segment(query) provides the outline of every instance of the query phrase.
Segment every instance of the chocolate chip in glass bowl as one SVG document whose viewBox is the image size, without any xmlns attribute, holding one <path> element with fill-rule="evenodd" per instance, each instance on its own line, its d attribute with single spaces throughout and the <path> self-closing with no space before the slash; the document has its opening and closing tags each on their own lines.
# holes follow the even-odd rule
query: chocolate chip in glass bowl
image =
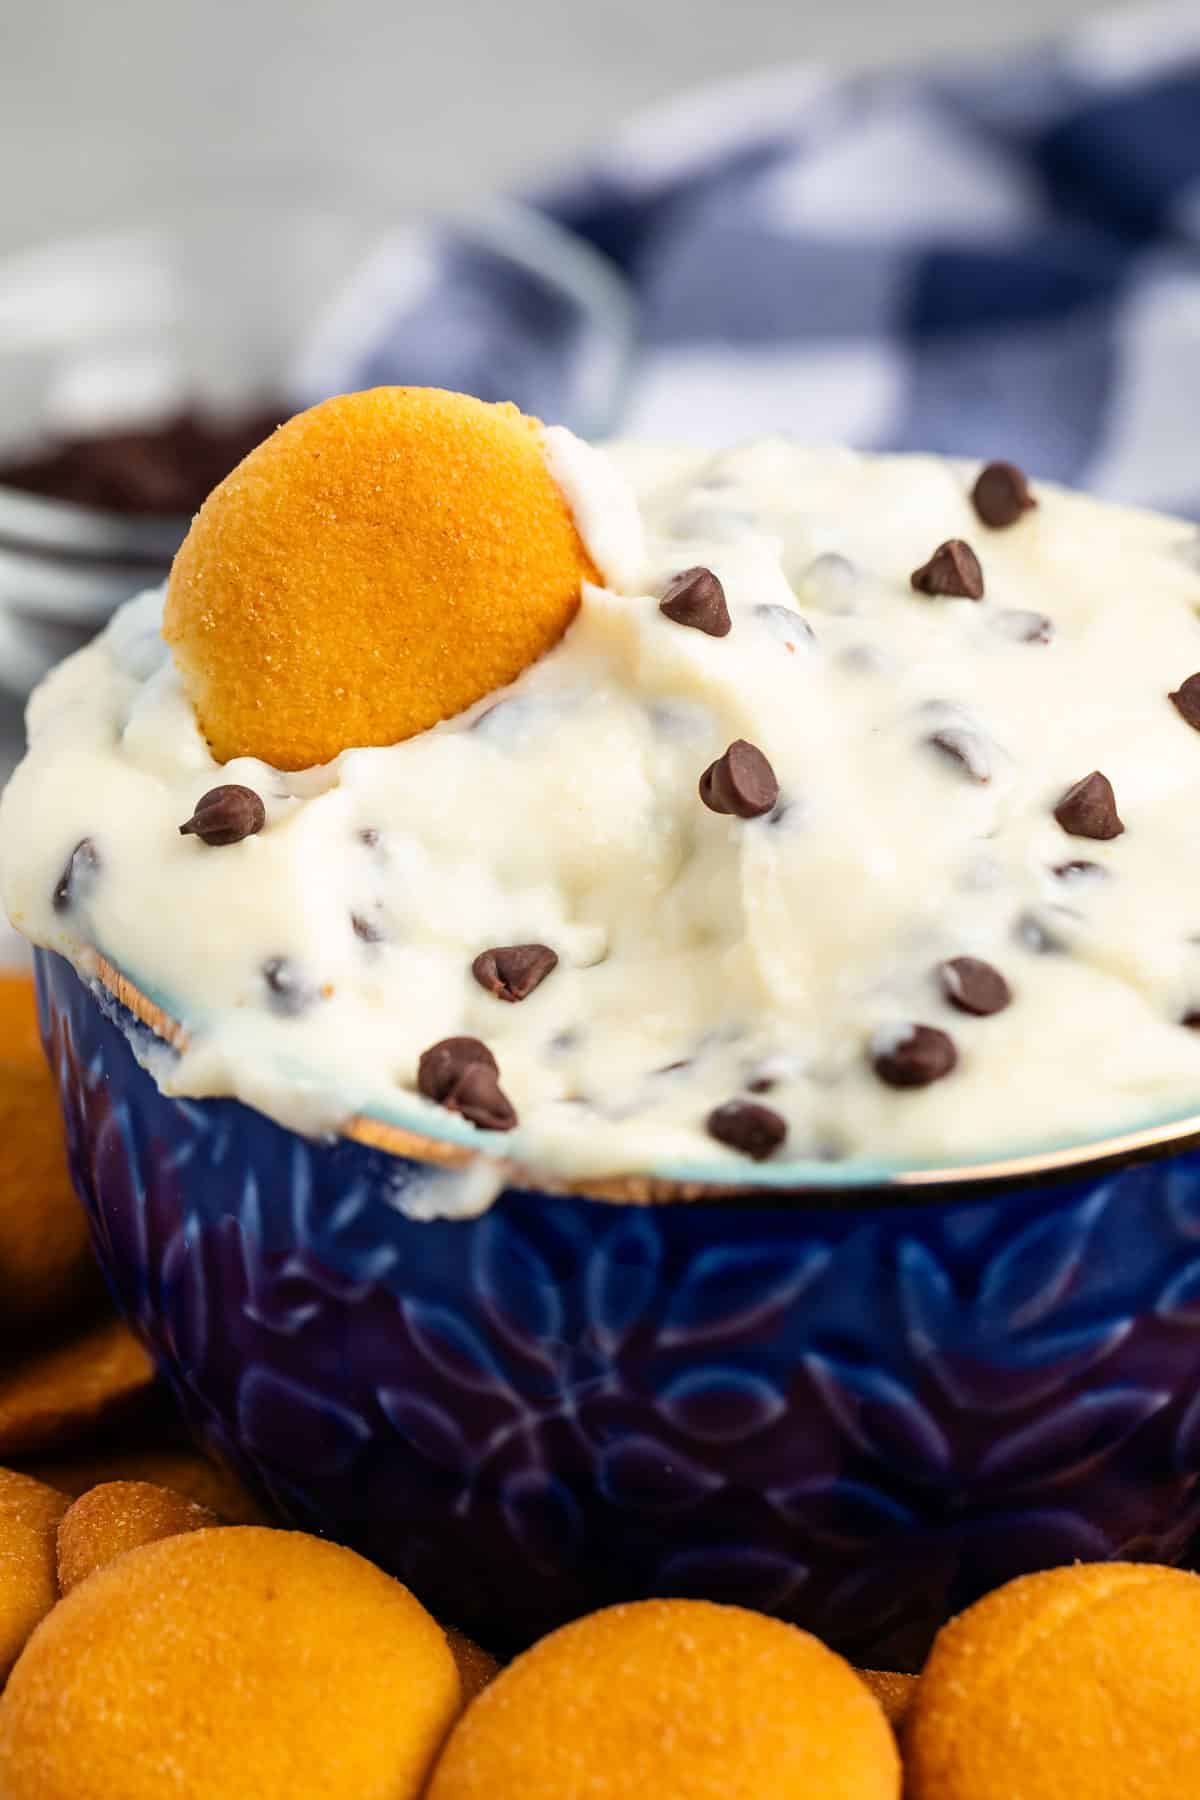
<svg viewBox="0 0 1200 1800">
<path fill-rule="evenodd" d="M 775 1111 L 753 1101 L 731 1100 L 715 1108 L 706 1119 L 706 1131 L 717 1141 L 757 1161 L 765 1160 L 773 1154 L 787 1137 L 787 1122 Z"/>
<path fill-rule="evenodd" d="M 417 1084 L 421 1094 L 448 1109 L 456 1112 L 481 1129 L 503 1131 L 512 1130 L 517 1122 L 517 1114 L 499 1084 L 499 1071 L 494 1055 L 480 1040 L 469 1037 L 454 1037 L 439 1042 L 425 1051 L 419 1060 Z"/>
<path fill-rule="evenodd" d="M 1003 974 L 987 961 L 970 956 L 960 956 L 943 962 L 939 965 L 938 976 L 942 992 L 949 1003 L 964 1013 L 980 1017 L 991 1016 L 1005 1009 L 1012 1001 L 1011 989 Z"/>
<path fill-rule="evenodd" d="M 915 590 L 931 597 L 964 598 L 976 601 L 983 599 L 985 589 L 984 578 L 978 558 L 969 544 L 960 539 L 951 539 L 940 545 L 926 563 L 913 572 L 910 583 Z"/>
<path fill-rule="evenodd" d="M 739 738 L 702 775 L 699 785 L 700 796 L 705 806 L 715 813 L 749 819 L 757 818 L 773 810 L 779 798 L 779 785 L 770 763 L 760 749 Z"/>
<path fill-rule="evenodd" d="M 1169 698 L 1185 722 L 1194 729 L 1200 730 L 1200 672 L 1186 678 L 1177 690 L 1170 692 Z"/>
<path fill-rule="evenodd" d="M 239 784 L 225 784 L 209 790 L 196 802 L 192 816 L 178 828 L 180 835 L 195 835 L 207 846 L 222 847 L 239 843 L 261 831 L 266 821 L 266 810 L 262 799 L 252 788 Z"/>
<path fill-rule="evenodd" d="M 100 857 L 93 839 L 86 837 L 78 842 L 72 851 L 53 891 L 52 899 L 53 911 L 63 913 L 90 893 L 100 869 Z"/>
<path fill-rule="evenodd" d="M 282 403 L 223 418 L 209 416 L 198 408 L 187 408 L 146 423 L 117 424 L 90 432 L 73 433 L 34 451 L 7 459 L 0 471 L 0 484 L 34 494 L 131 516 L 191 516 L 212 489 L 290 414 L 292 408 Z"/>
<path fill-rule="evenodd" d="M 722 583 L 713 571 L 703 566 L 696 566 L 676 574 L 661 597 L 659 609 L 664 616 L 676 623 L 718 638 L 728 635 L 732 624 Z"/>
<path fill-rule="evenodd" d="M 975 511 L 983 523 L 994 529 L 1006 529 L 1018 522 L 1026 512 L 1037 506 L 1037 501 L 1030 492 L 1027 477 L 1017 465 L 1006 461 L 995 461 L 986 465 L 981 471 L 972 490 L 971 498 Z"/>
<path fill-rule="evenodd" d="M 900 1027 L 888 1027 L 876 1032 L 871 1040 L 870 1057 L 876 1075 L 887 1085 L 901 1089 L 924 1087 L 950 1074 L 957 1065 L 958 1057 L 956 1045 L 950 1035 L 936 1027 L 915 1023 Z"/>
<path fill-rule="evenodd" d="M 1108 779 L 1100 771 L 1094 771 L 1071 786 L 1054 807 L 1054 817 L 1068 834 L 1100 841 L 1110 840 L 1122 834 L 1126 828 L 1118 815 L 1114 791 Z"/>
<path fill-rule="evenodd" d="M 545 944 L 532 943 L 491 948 L 479 954 L 472 963 L 472 973 L 478 984 L 497 998 L 510 1003 L 522 1002 L 554 971 L 559 960 L 555 951 Z"/>
</svg>

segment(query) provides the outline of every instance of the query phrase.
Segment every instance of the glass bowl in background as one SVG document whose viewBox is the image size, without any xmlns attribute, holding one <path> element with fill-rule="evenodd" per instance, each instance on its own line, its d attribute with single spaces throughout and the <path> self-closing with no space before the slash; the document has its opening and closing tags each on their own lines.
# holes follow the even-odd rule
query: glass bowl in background
<svg viewBox="0 0 1200 1800">
<path fill-rule="evenodd" d="M 220 197 L 151 211 L 129 227 L 61 239 L 0 260 L 0 463 L 59 440 L 192 412 L 232 419 L 278 405 L 281 418 L 334 392 L 391 382 L 451 386 L 487 399 L 508 399 L 589 437 L 611 430 L 624 395 L 632 338 L 632 306 L 620 277 L 598 254 L 544 217 L 507 202 L 444 218 L 394 223 L 381 199 L 314 196 L 298 171 L 229 173 Z M 188 519 L 110 512 L 0 486 L 0 690 L 21 700 L 52 664 L 91 635 L 125 597 L 163 578 Z M 11 703 L 0 750 L 11 761 L 16 733 Z"/>
</svg>

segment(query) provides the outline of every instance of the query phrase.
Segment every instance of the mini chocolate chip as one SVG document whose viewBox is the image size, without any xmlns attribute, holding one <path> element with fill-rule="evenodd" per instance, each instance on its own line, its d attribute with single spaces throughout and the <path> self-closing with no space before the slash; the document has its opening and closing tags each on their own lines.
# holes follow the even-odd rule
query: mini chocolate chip
<svg viewBox="0 0 1200 1800">
<path fill-rule="evenodd" d="M 1179 688 L 1169 694 L 1169 698 L 1187 724 L 1196 730 L 1200 730 L 1200 672 L 1185 679 Z"/>
<path fill-rule="evenodd" d="M 927 563 L 912 573 L 911 582 L 914 589 L 929 596 L 940 597 L 959 597 L 978 601 L 984 596 L 984 578 L 978 558 L 969 544 L 960 539 L 951 539 L 939 546 Z"/>
<path fill-rule="evenodd" d="M 742 739 L 737 739 L 729 746 L 723 756 L 709 766 L 702 776 L 699 785 L 700 796 L 706 807 L 718 814 L 730 814 L 745 819 L 757 818 L 771 811 L 779 798 L 779 785 L 769 761 L 758 748 Z"/>
<path fill-rule="evenodd" d="M 850 615 L 855 609 L 855 594 L 860 584 L 858 571 L 849 559 L 837 552 L 825 552 L 814 558 L 801 575 L 799 583 L 807 600 L 831 612 Z"/>
<path fill-rule="evenodd" d="M 663 1076 L 678 1073 L 692 1066 L 692 1058 L 681 1058 L 659 1067 L 652 1072 L 656 1075 Z"/>
<path fill-rule="evenodd" d="M 991 765 L 983 739 L 976 733 L 968 729 L 950 726 L 931 735 L 927 740 L 928 744 L 954 763 L 975 783 L 985 785 L 991 781 Z"/>
<path fill-rule="evenodd" d="M 207 791 L 196 804 L 192 817 L 178 828 L 181 835 L 195 835 L 207 846 L 220 847 L 238 843 L 260 832 L 267 821 L 265 807 L 261 798 L 254 790 L 239 784 L 226 784 Z"/>
<path fill-rule="evenodd" d="M 351 913 L 351 924 L 355 935 L 364 943 L 372 945 L 385 941 L 386 933 L 378 923 L 361 913 Z"/>
<path fill-rule="evenodd" d="M 673 621 L 715 637 L 724 637 L 731 631 L 731 620 L 722 583 L 712 571 L 702 566 L 696 566 L 677 574 L 667 587 L 660 602 L 660 612 Z"/>
<path fill-rule="evenodd" d="M 358 834 L 359 840 L 365 847 L 372 849 L 379 847 L 381 835 L 377 828 L 368 827 L 360 830 Z"/>
<path fill-rule="evenodd" d="M 778 1084 L 777 1080 L 771 1076 L 761 1075 L 748 1080 L 746 1084 L 748 1092 L 758 1095 L 766 1094 L 774 1091 Z"/>
<path fill-rule="evenodd" d="M 872 1062 L 876 1075 L 889 1086 L 905 1089 L 926 1086 L 946 1076 L 955 1068 L 958 1058 L 954 1041 L 945 1031 L 923 1024 L 912 1024 L 898 1040 L 893 1031 L 883 1034 L 887 1041 L 872 1048 Z"/>
<path fill-rule="evenodd" d="M 94 842 L 90 837 L 84 837 L 74 848 L 53 891 L 52 902 L 54 911 L 60 913 L 67 910 L 88 891 L 100 866 L 100 858 Z"/>
<path fill-rule="evenodd" d="M 1101 864 L 1085 859 L 1073 859 L 1054 866 L 1052 871 L 1059 879 L 1070 882 L 1080 880 L 1109 879 L 1110 871 Z"/>
<path fill-rule="evenodd" d="M 417 1086 L 421 1095 L 445 1105 L 446 1099 L 465 1070 L 476 1065 L 482 1065 L 498 1076 L 498 1066 L 492 1052 L 479 1039 L 463 1036 L 439 1041 L 423 1053 L 418 1064 Z"/>
<path fill-rule="evenodd" d="M 1192 1030 L 1200 1030 L 1200 1009 L 1190 1009 L 1180 1018 L 1180 1025 Z"/>
<path fill-rule="evenodd" d="M 777 1112 L 754 1102 L 732 1100 L 717 1107 L 709 1114 L 706 1124 L 707 1133 L 717 1141 L 758 1161 L 768 1159 L 787 1137 L 787 1123 Z"/>
<path fill-rule="evenodd" d="M 262 974 L 268 990 L 268 997 L 272 1010 L 284 1017 L 295 1017 L 306 1011 L 316 998 L 315 990 L 306 982 L 294 961 L 287 957 L 279 956 L 267 960 L 262 966 Z"/>
<path fill-rule="evenodd" d="M 482 952 L 472 962 L 472 972 L 477 982 L 495 997 L 508 1002 L 519 1002 L 528 997 L 558 965 L 558 955 L 545 944 L 534 943 L 494 948 Z"/>
<path fill-rule="evenodd" d="M 481 1129 L 505 1131 L 512 1129 L 517 1122 L 516 1112 L 499 1085 L 497 1064 L 490 1050 L 479 1040 L 467 1036 L 441 1040 L 422 1054 L 418 1067 L 418 1088 L 422 1094 L 448 1109 L 456 1112 Z"/>
<path fill-rule="evenodd" d="M 1114 791 L 1108 779 L 1100 771 L 1094 771 L 1068 789 L 1054 808 L 1054 816 L 1062 828 L 1071 835 L 1096 840 L 1109 840 L 1123 834 L 1125 827 L 1117 812 Z"/>
<path fill-rule="evenodd" d="M 991 615 L 991 624 L 997 632 L 1015 642 L 1047 644 L 1053 641 L 1055 630 L 1053 622 L 1048 616 L 1033 610 L 1006 608 L 997 611 Z"/>
<path fill-rule="evenodd" d="M 1012 997 L 1009 985 L 1005 978 L 995 967 L 983 960 L 968 956 L 962 956 L 940 963 L 938 973 L 942 989 L 947 1000 L 960 1011 L 976 1016 L 985 1017 L 999 1012 L 1009 1005 Z"/>
<path fill-rule="evenodd" d="M 517 1123 L 516 1111 L 500 1086 L 497 1073 L 482 1062 L 472 1062 L 462 1069 L 440 1103 L 447 1109 L 456 1112 L 480 1129 L 488 1131 L 510 1131 Z"/>
<path fill-rule="evenodd" d="M 983 522 L 994 529 L 1007 528 L 1016 523 L 1026 511 L 1036 507 L 1037 501 L 1030 493 L 1027 478 L 1019 467 L 1008 461 L 996 461 L 986 465 L 979 474 L 971 495 L 975 511 Z"/>
<path fill-rule="evenodd" d="M 1034 954 L 1046 956 L 1061 953 L 1069 949 L 1069 940 L 1061 928 L 1065 922 L 1075 920 L 1080 916 L 1072 909 L 1059 907 L 1050 909 L 1058 915 L 1057 922 L 1045 912 L 1025 911 L 1015 921 L 1013 935 L 1017 942 Z"/>
<path fill-rule="evenodd" d="M 510 697 L 491 704 L 472 721 L 469 729 L 489 741 L 509 746 L 525 731 L 537 709 L 534 702 L 526 697 Z"/>
<path fill-rule="evenodd" d="M 810 624 L 795 609 L 775 603 L 759 603 L 753 609 L 753 616 L 762 622 L 789 651 L 794 653 L 799 642 L 807 647 L 815 642 L 815 634 Z"/>
</svg>

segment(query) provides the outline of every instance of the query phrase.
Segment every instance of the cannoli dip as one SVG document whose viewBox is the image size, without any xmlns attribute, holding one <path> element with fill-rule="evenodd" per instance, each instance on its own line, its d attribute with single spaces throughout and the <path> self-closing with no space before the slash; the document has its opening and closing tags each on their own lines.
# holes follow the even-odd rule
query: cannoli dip
<svg viewBox="0 0 1200 1800">
<path fill-rule="evenodd" d="M 1200 558 L 1190 527 L 1027 481 L 1014 467 L 808 449 L 773 440 L 715 453 L 628 445 L 596 453 L 550 432 L 551 463 L 600 574 L 558 647 L 469 711 L 392 747 L 347 750 L 329 764 L 289 775 L 250 758 L 215 763 L 160 632 L 162 595 L 146 593 L 44 682 L 28 708 L 29 748 L 0 812 L 4 902 L 18 929 L 94 978 L 102 963 L 118 970 L 183 1028 L 178 1052 L 154 1060 L 155 1078 L 176 1096 L 233 1095 L 303 1133 L 335 1132 L 362 1116 L 475 1148 L 553 1179 L 635 1174 L 787 1185 L 820 1163 L 854 1178 L 896 1169 L 934 1170 L 1094 1140 L 1200 1110 Z"/>
</svg>

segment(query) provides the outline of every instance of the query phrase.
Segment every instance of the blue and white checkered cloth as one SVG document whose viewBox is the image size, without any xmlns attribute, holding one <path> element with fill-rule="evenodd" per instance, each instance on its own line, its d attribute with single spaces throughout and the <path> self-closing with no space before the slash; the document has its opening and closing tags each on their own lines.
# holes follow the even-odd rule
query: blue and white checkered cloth
<svg viewBox="0 0 1200 1800">
<path fill-rule="evenodd" d="M 850 77 L 786 68 L 663 106 L 538 204 L 617 264 L 634 293 L 640 352 L 620 429 L 651 437 L 717 442 L 781 429 L 811 441 L 1013 458 L 1034 473 L 1200 517 L 1200 0 L 1102 18 L 1051 47 L 971 65 Z M 550 415 L 573 348 L 547 319 L 461 270 L 447 273 L 429 315 L 440 378 L 495 398 L 507 392 Z M 368 372 L 373 379 L 406 378 L 378 343 Z"/>
</svg>

